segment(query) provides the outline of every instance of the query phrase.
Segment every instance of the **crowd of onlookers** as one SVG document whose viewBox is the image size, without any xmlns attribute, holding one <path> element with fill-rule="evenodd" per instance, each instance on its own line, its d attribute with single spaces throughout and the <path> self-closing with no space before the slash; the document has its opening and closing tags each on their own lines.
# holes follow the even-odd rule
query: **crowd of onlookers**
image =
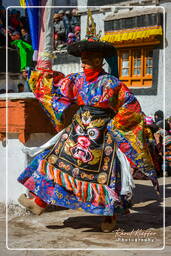
<svg viewBox="0 0 171 256">
<path fill-rule="evenodd" d="M 148 142 L 151 154 L 154 164 L 158 176 L 171 176 L 171 116 L 165 119 L 163 111 L 159 110 L 154 113 L 154 119 L 150 116 L 146 116 L 145 119 L 147 127 Z M 142 175 L 138 169 L 134 169 L 136 170 L 133 170 L 133 174 L 134 178 L 140 179 L 142 178 L 146 178 L 146 177 Z"/>
<path fill-rule="evenodd" d="M 76 8 L 68 10 L 60 10 L 54 14 L 53 18 L 54 38 L 54 50 L 67 47 L 67 45 L 80 40 L 80 17 L 78 14 L 78 10 Z M 27 8 L 25 11 L 25 16 L 21 15 L 21 11 L 16 9 L 8 9 L 8 31 L 6 31 L 6 11 L 0 0 L 0 47 L 5 46 L 6 44 L 6 33 L 8 33 L 8 46 L 11 47 L 10 42 L 14 40 L 21 39 L 27 43 L 31 44 L 31 37 L 29 31 L 29 24 L 27 14 Z"/>
<path fill-rule="evenodd" d="M 78 10 L 74 8 L 75 9 L 63 11 L 65 10 L 60 10 L 54 14 L 53 18 L 54 22 L 54 47 L 57 51 L 58 50 L 65 48 L 68 44 L 70 44 L 74 42 L 80 41 L 80 17 L 78 14 Z"/>
<path fill-rule="evenodd" d="M 154 115 L 154 123 L 150 125 L 152 131 L 155 139 L 155 142 L 156 146 L 159 165 L 159 172 L 162 174 L 164 170 L 165 172 L 165 176 L 170 176 L 171 174 L 171 116 L 166 119 L 164 119 L 164 115 L 162 111 L 160 110 L 158 110 Z"/>
<path fill-rule="evenodd" d="M 2 47 L 6 46 L 6 35 L 8 32 L 8 46 L 11 47 L 11 45 L 10 43 L 14 40 L 21 39 L 26 42 L 30 44 L 31 44 L 31 38 L 29 32 L 29 27 L 28 22 L 27 15 L 22 16 L 20 10 L 14 9 L 8 9 L 8 27 L 6 32 L 6 11 L 2 4 L 1 6 L 0 4 L 0 47 Z"/>
<path fill-rule="evenodd" d="M 7 45 L 11 48 L 16 48 L 16 46 L 11 45 L 12 41 L 20 39 L 30 44 L 32 44 L 30 35 L 28 18 L 27 13 L 27 8 L 24 12 L 17 9 L 8 9 L 8 28 L 6 28 L 6 8 L 2 5 L 2 1 L 0 0 L 0 47 L 6 47 L 6 36 L 8 33 L 8 41 Z M 80 16 L 78 15 L 78 11 L 75 7 L 74 9 L 65 10 L 61 10 L 55 11 L 53 18 L 54 40 L 54 50 L 61 50 L 66 49 L 67 45 L 80 40 Z M 29 90 L 26 85 L 25 79 L 25 69 L 21 73 L 21 83 L 18 84 L 16 89 L 18 92 L 27 91 Z M 4 93 L 4 89 L 0 89 L 0 94 Z M 10 88 L 8 92 L 15 92 Z"/>
</svg>

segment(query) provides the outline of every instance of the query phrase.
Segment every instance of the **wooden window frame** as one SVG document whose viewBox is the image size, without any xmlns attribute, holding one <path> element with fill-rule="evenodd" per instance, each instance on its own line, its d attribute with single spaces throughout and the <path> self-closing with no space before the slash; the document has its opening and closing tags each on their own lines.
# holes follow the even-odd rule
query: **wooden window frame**
<svg viewBox="0 0 171 256">
<path fill-rule="evenodd" d="M 151 88 L 153 84 L 153 71 L 152 74 L 146 74 L 147 66 L 146 67 L 147 59 L 147 52 L 153 51 L 154 46 L 149 45 L 151 46 L 132 47 L 127 47 L 121 48 L 120 47 L 118 57 L 119 55 L 119 74 L 120 80 L 124 82 L 128 87 L 133 88 Z M 122 73 L 122 56 L 124 52 L 128 52 L 129 56 L 129 76 L 123 76 Z M 135 53 L 139 48 L 141 52 L 140 53 L 141 64 L 140 69 L 140 75 L 134 75 L 135 65 L 134 67 Z M 153 61 L 152 62 L 152 72 L 153 70 Z M 152 59 L 153 60 L 153 56 Z"/>
</svg>

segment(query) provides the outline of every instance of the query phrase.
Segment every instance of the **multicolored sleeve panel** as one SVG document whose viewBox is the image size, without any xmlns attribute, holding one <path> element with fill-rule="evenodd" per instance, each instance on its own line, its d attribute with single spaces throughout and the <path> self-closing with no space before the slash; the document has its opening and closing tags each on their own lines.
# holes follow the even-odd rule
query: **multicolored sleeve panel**
<svg viewBox="0 0 171 256">
<path fill-rule="evenodd" d="M 108 130 L 112 132 L 114 138 L 122 152 L 126 155 L 130 163 L 133 168 L 138 168 L 145 174 L 150 178 L 156 177 L 156 171 L 155 171 L 151 155 L 149 151 L 148 145 L 146 137 L 146 128 L 144 116 L 139 103 L 136 98 L 126 86 L 120 81 L 117 86 L 113 88 L 113 94 L 110 101 L 112 109 L 114 110 L 116 114 L 113 119 L 109 122 L 108 126 Z"/>
<path fill-rule="evenodd" d="M 60 92 L 59 84 L 65 84 L 68 79 L 63 78 L 64 76 L 63 74 L 59 72 L 55 72 L 55 78 L 54 76 L 54 72 L 47 72 L 38 70 L 36 71 L 32 71 L 29 81 L 29 84 L 31 89 L 35 95 L 35 96 L 39 101 L 42 105 L 54 125 L 56 130 L 59 131 L 64 128 L 63 127 L 62 121 L 61 119 L 62 115 L 62 111 L 66 108 L 71 104 L 69 96 L 69 94 L 67 95 L 64 90 L 64 92 L 61 90 Z M 72 90 L 72 86 L 69 82 L 68 85 Z M 56 83 L 58 86 L 55 85 Z M 55 84 L 54 83 L 55 80 Z"/>
<path fill-rule="evenodd" d="M 66 109 L 72 104 L 76 102 L 77 93 L 75 90 L 75 82 L 76 74 L 73 74 L 69 75 L 63 79 L 60 80 L 53 88 L 52 107 L 56 116 L 57 120 L 62 121 L 62 115 L 65 109 Z"/>
</svg>

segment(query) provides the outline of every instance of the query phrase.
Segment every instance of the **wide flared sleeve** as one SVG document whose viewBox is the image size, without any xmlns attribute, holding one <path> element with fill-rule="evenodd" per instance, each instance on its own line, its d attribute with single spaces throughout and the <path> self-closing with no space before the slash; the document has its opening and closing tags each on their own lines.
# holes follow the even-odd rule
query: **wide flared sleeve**
<svg viewBox="0 0 171 256">
<path fill-rule="evenodd" d="M 148 138 L 146 132 L 145 116 L 141 109 L 139 102 L 136 98 L 131 92 L 123 83 L 119 81 L 113 85 L 113 88 L 110 88 L 110 107 L 114 110 L 115 114 L 114 116 L 108 124 L 107 128 L 108 128 L 121 151 L 125 154 L 130 163 L 133 168 L 137 167 L 140 171 L 151 179 L 154 186 L 158 191 L 158 186 L 157 177 L 152 158 L 149 150 L 148 143 Z"/>
<path fill-rule="evenodd" d="M 74 88 L 74 80 L 71 75 L 64 78 L 63 74 L 57 71 L 54 78 L 54 72 L 47 72 L 38 70 L 36 71 L 32 71 L 29 81 L 29 85 L 35 96 L 39 101 L 50 118 L 55 128 L 58 132 L 62 129 L 64 128 L 62 120 L 62 115 L 63 111 L 71 105 L 74 101 L 73 86 Z"/>
</svg>

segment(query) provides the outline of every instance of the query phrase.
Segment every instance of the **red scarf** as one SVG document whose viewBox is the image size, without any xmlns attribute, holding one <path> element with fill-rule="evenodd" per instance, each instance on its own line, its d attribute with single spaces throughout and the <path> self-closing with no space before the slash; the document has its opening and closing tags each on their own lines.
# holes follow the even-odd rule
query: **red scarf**
<svg viewBox="0 0 171 256">
<path fill-rule="evenodd" d="M 98 78 L 99 74 L 103 72 L 104 70 L 101 68 L 97 68 L 95 69 L 84 69 L 84 72 L 86 77 L 86 81 L 91 82 L 89 81 L 94 81 Z"/>
</svg>

